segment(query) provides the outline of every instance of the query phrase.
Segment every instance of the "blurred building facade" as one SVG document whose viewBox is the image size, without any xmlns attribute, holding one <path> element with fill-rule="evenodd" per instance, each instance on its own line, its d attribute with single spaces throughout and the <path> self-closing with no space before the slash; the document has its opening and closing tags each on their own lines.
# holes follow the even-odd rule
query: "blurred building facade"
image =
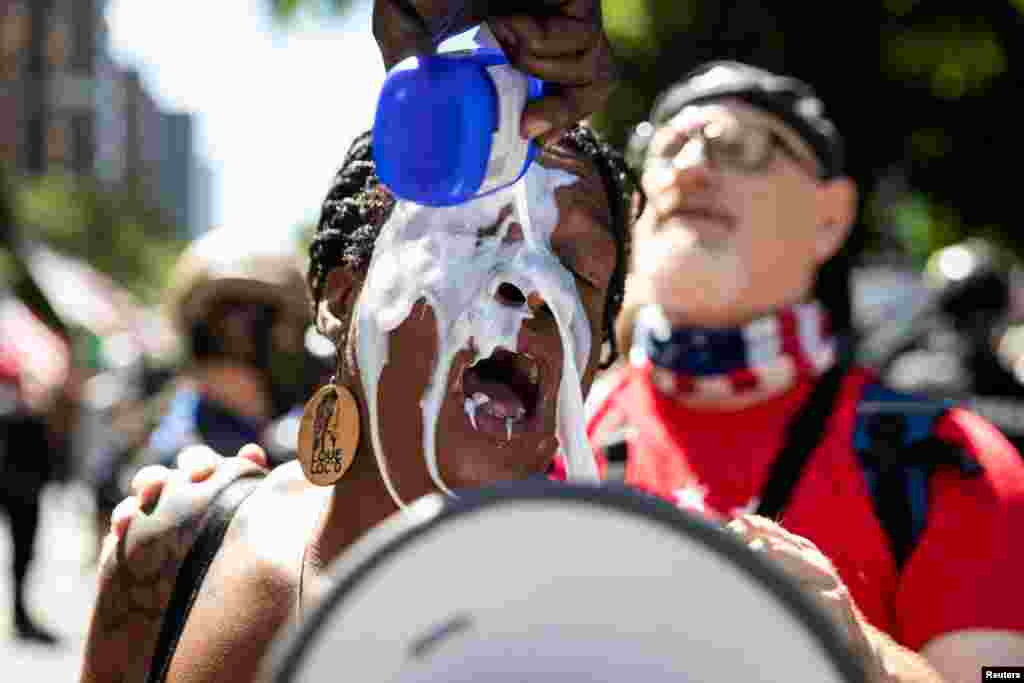
<svg viewBox="0 0 1024 683">
<path fill-rule="evenodd" d="M 210 175 L 206 164 L 195 152 L 194 116 L 190 113 L 163 111 L 136 70 L 120 66 L 111 56 L 105 18 L 107 0 L 0 0 L 0 161 L 21 174 L 63 172 L 94 177 L 112 186 L 135 189 L 163 209 L 185 239 L 207 230 L 210 216 L 208 202 Z"/>
<path fill-rule="evenodd" d="M 162 141 L 161 160 L 160 203 L 170 214 L 178 226 L 186 226 L 188 230 L 186 237 L 193 234 L 191 222 L 193 201 L 192 192 L 193 185 L 192 176 L 198 171 L 193 152 L 194 128 L 194 116 L 184 112 L 161 112 Z"/>
<path fill-rule="evenodd" d="M 189 204 L 192 214 L 189 218 L 189 223 L 193 228 L 192 237 L 197 237 L 211 228 L 213 219 L 213 171 L 208 162 L 201 158 L 193 156 L 196 163 L 189 177 L 190 187 L 190 200 Z"/>
</svg>

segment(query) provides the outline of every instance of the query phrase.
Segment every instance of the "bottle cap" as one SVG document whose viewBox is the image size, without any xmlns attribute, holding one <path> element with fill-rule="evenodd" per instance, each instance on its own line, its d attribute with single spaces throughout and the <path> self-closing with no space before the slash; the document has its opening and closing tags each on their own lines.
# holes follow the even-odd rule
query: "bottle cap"
<svg viewBox="0 0 1024 683">
<path fill-rule="evenodd" d="M 382 88 L 375 117 L 373 146 L 378 175 L 395 196 L 429 206 L 452 206 L 497 190 L 520 178 L 536 154 L 535 144 L 519 138 L 518 119 L 527 100 L 542 96 L 543 82 L 514 70 L 499 48 L 474 47 L 453 52 L 409 57 L 391 69 Z"/>
</svg>

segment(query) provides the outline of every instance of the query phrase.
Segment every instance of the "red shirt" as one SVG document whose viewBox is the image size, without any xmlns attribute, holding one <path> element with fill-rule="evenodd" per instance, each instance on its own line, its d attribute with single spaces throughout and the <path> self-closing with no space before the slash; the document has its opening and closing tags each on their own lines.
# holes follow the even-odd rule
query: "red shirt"
<svg viewBox="0 0 1024 683">
<path fill-rule="evenodd" d="M 813 541 L 831 559 L 866 618 L 905 645 L 917 651 L 936 635 L 967 628 L 1024 630 L 1024 589 L 1020 577 L 1024 562 L 1024 462 L 1010 443 L 987 421 L 962 409 L 953 409 L 935 425 L 936 436 L 965 448 L 984 468 L 982 474 L 966 478 L 957 468 L 938 467 L 930 479 L 930 497 L 926 527 L 900 572 L 874 510 L 862 469 L 852 446 L 857 404 L 865 385 L 875 378 L 868 371 L 857 369 L 844 379 L 834 414 L 828 419 L 826 435 L 810 458 L 781 521 L 786 528 Z M 785 425 L 809 394 L 812 384 L 806 381 L 779 397 L 736 411 L 695 410 L 660 394 L 642 373 L 631 368 L 622 370 L 611 393 L 599 403 L 588 424 L 588 435 L 597 447 L 609 429 L 630 426 L 626 482 L 679 503 L 685 486 L 697 480 L 709 513 L 726 517 L 754 509 L 772 463 L 783 444 Z"/>
</svg>

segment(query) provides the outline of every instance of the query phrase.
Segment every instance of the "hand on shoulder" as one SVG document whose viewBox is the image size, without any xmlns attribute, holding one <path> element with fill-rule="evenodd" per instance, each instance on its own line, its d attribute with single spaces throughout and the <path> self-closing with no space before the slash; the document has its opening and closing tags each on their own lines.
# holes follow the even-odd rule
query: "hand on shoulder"
<svg viewBox="0 0 1024 683">
<path fill-rule="evenodd" d="M 549 93 L 528 105 L 523 118 L 523 129 L 529 137 L 540 137 L 542 142 L 556 141 L 562 132 L 602 107 L 612 92 L 619 75 L 619 69 L 603 26 L 601 3 L 597 0 L 545 0 L 528 4 L 530 12 L 517 9 L 510 13 L 502 13 L 500 3 L 465 2 L 457 3 L 446 0 L 374 0 L 373 31 L 386 68 L 390 68 L 407 56 L 432 50 L 432 36 L 442 30 L 449 36 L 486 20 L 512 64 L 524 71 L 549 83 L 552 87 Z M 493 11 L 488 17 L 483 13 L 489 9 Z"/>
<path fill-rule="evenodd" d="M 191 548 L 212 501 L 227 486 L 242 476 L 266 471 L 269 462 L 259 446 L 247 446 L 235 457 L 225 458 L 204 445 L 185 448 L 178 456 L 176 470 L 154 465 L 144 468 L 137 473 L 131 484 L 132 495 L 121 502 L 112 513 L 111 530 L 104 542 L 100 557 L 97 599 L 93 610 L 83 666 L 82 681 L 122 680 L 118 676 L 125 672 L 130 679 L 144 680 L 163 616 L 170 599 L 178 569 Z"/>
</svg>

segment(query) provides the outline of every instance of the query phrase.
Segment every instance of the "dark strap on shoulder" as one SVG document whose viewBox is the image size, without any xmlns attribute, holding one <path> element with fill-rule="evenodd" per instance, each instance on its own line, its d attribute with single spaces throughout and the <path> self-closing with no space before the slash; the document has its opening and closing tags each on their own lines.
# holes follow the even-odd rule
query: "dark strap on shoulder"
<svg viewBox="0 0 1024 683">
<path fill-rule="evenodd" d="M 164 683 L 172 658 L 195 600 L 211 564 L 222 543 L 224 536 L 237 509 L 259 484 L 264 475 L 260 473 L 242 476 L 223 489 L 212 501 L 207 518 L 177 574 L 171 598 L 163 618 L 158 639 L 151 662 L 147 683 Z"/>
<path fill-rule="evenodd" d="M 618 482 L 622 484 L 625 480 L 626 468 L 628 460 L 628 445 L 625 430 L 619 430 L 600 446 L 606 457 L 606 472 L 605 481 Z"/>
<path fill-rule="evenodd" d="M 787 427 L 785 443 L 775 460 L 761 495 L 756 514 L 772 519 L 777 519 L 786 506 L 810 456 L 822 440 L 828 418 L 832 415 L 843 379 L 846 375 L 849 362 L 845 354 L 841 354 L 839 361 L 821 377 L 797 414 L 792 418 Z"/>
<path fill-rule="evenodd" d="M 799 411 L 790 422 L 787 428 L 785 445 L 776 458 L 761 496 L 757 514 L 775 519 L 785 507 L 809 457 L 821 440 L 828 417 L 832 414 L 835 401 L 849 364 L 847 354 L 841 353 L 840 358 L 833 367 L 822 376 Z M 606 481 L 624 482 L 626 465 L 628 458 L 628 439 L 624 429 L 611 436 L 601 445 L 608 462 Z"/>
<path fill-rule="evenodd" d="M 953 401 L 929 398 L 897 391 L 880 384 L 872 384 L 865 389 L 859 408 L 853 443 L 861 463 L 877 517 L 886 534 L 897 566 L 902 567 L 914 549 L 926 523 L 929 504 L 929 486 L 931 474 L 937 467 L 950 466 L 958 468 L 962 476 L 974 476 L 982 470 L 981 466 L 966 450 L 935 435 L 934 426 L 955 405 Z"/>
</svg>

